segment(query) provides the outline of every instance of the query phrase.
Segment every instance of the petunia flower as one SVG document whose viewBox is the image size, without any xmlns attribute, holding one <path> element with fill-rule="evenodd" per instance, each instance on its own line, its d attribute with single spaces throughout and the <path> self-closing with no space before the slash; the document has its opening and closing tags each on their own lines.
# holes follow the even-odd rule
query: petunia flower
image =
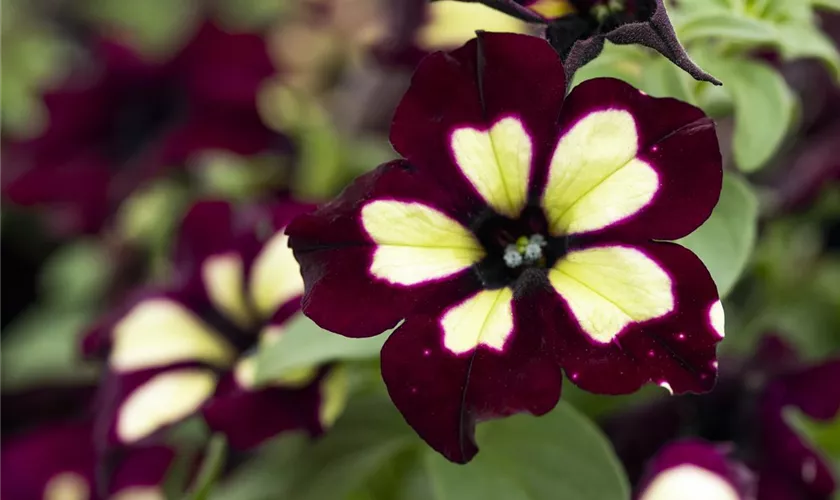
<svg viewBox="0 0 840 500">
<path fill-rule="evenodd" d="M 529 22 L 535 22 L 532 16 L 536 16 L 542 20 L 535 21 L 546 25 L 546 37 L 561 56 L 565 65 L 569 82 L 577 70 L 597 57 L 603 49 L 606 40 L 616 44 L 640 44 L 659 52 L 696 79 L 720 85 L 720 82 L 693 63 L 678 40 L 666 10 L 663 0 L 478 0 L 485 4 Z M 519 12 L 516 7 L 525 7 L 528 13 Z"/>
<path fill-rule="evenodd" d="M 829 499 L 836 488 L 836 481 L 832 465 L 826 461 L 790 427 L 785 418 L 785 411 L 789 408 L 795 408 L 811 418 L 820 421 L 829 421 L 836 418 L 840 409 L 840 360 L 830 360 L 819 365 L 802 368 L 777 376 L 766 387 L 759 401 L 760 421 L 759 438 L 763 448 L 756 458 L 756 467 L 759 473 L 759 500 L 785 500 L 798 498 Z"/>
<path fill-rule="evenodd" d="M 758 184 L 765 185 L 770 193 L 770 211 L 776 215 L 803 209 L 813 204 L 823 189 L 840 183 L 840 144 L 836 139 L 840 133 L 840 91 L 832 74 L 816 61 L 795 61 L 780 66 L 780 71 L 799 97 L 802 107 L 798 136 L 770 165 L 761 172 L 756 180 Z M 836 45 L 840 44 L 840 15 L 826 12 L 821 15 L 821 29 Z"/>
<path fill-rule="evenodd" d="M 49 115 L 49 125 L 42 135 L 26 141 L 4 137 L 3 150 L 4 175 L 2 189 L 4 200 L 22 206 L 47 208 L 53 226 L 62 233 L 96 232 L 114 211 L 116 205 L 141 183 L 170 167 L 180 165 L 208 150 L 224 150 L 245 156 L 271 150 L 281 144 L 280 138 L 261 123 L 256 104 L 256 94 L 261 83 L 275 71 L 263 39 L 258 35 L 229 33 L 208 22 L 200 28 L 192 40 L 168 62 L 149 62 L 118 41 L 98 38 L 88 42 L 90 65 L 80 64 L 63 85 L 43 96 Z"/>
<path fill-rule="evenodd" d="M 283 229 L 291 218 L 309 207 L 286 201 L 268 207 L 236 210 L 226 202 L 205 201 L 194 205 L 185 217 L 176 250 L 175 265 L 176 282 L 167 289 L 146 291 L 85 338 L 86 352 L 106 357 L 108 373 L 102 387 L 99 432 L 110 446 L 131 445 L 152 440 L 163 429 L 199 412 L 212 430 L 226 434 L 229 443 L 236 448 L 249 448 L 285 430 L 301 429 L 317 435 L 337 417 L 342 405 L 341 373 L 321 366 L 291 372 L 279 380 L 260 380 L 256 349 L 265 343 L 282 342 L 283 323 L 299 309 L 303 285 Z"/>
<path fill-rule="evenodd" d="M 0 453 L 0 468 L 3 478 L 0 494 L 4 499 L 23 500 L 38 500 L 83 499 L 96 500 L 165 499 L 162 487 L 168 469 L 175 457 L 175 450 L 164 446 L 148 446 L 132 450 L 117 463 L 115 469 L 111 471 L 104 495 L 96 481 L 98 462 L 98 455 L 93 443 L 93 423 L 89 421 L 67 421 L 44 426 L 5 440 Z"/>
<path fill-rule="evenodd" d="M 103 462 L 94 442 L 92 411 L 94 404 L 95 386 L 83 384 L 66 386 L 41 386 L 3 394 L 3 440 L 0 449 L 0 472 L 4 480 L 0 484 L 0 498 L 17 500 L 98 499 L 123 500 L 141 497 L 151 500 L 164 498 L 161 483 L 176 453 L 168 446 L 140 447 L 108 462 L 109 472 L 107 479 L 101 475 L 97 484 L 97 470 L 102 471 Z"/>
<path fill-rule="evenodd" d="M 750 500 L 754 498 L 754 478 L 743 464 L 729 459 L 722 448 L 699 440 L 685 440 L 670 444 L 658 453 L 648 466 L 647 476 L 643 480 L 635 498 L 639 500 Z"/>
<path fill-rule="evenodd" d="M 815 420 L 826 421 L 836 418 L 840 409 L 840 360 L 834 359 L 810 366 L 801 362 L 791 348 L 776 336 L 764 337 L 753 359 L 738 363 L 733 360 L 711 393 L 693 398 L 663 400 L 611 417 L 602 424 L 633 481 L 639 477 L 639 467 L 671 440 L 687 436 L 692 436 L 728 446 L 732 457 L 744 463 L 755 475 L 757 483 L 756 500 L 829 500 L 835 488 L 836 480 L 829 464 L 789 427 L 785 414 L 792 407 Z"/>
<path fill-rule="evenodd" d="M 573 383 L 592 392 L 612 394 L 631 393 L 650 381 L 676 393 L 709 391 L 715 383 L 715 346 L 723 336 L 723 311 L 710 275 L 696 255 L 669 240 L 689 234 L 707 218 L 719 197 L 722 179 L 721 161 L 712 121 L 697 108 L 671 99 L 654 99 L 616 79 L 597 79 L 582 84 L 565 97 L 565 73 L 558 56 L 544 40 L 524 35 L 487 33 L 450 53 L 437 52 L 422 61 L 395 115 L 389 138 L 402 157 L 356 179 L 337 199 L 295 219 L 286 231 L 305 280 L 303 311 L 322 327 L 349 337 L 368 337 L 398 326 L 382 349 L 381 370 L 392 400 L 422 438 L 452 461 L 467 462 L 478 452 L 472 436 L 475 422 L 526 411 L 540 416 L 554 408 L 560 396 L 563 368 Z"/>
</svg>

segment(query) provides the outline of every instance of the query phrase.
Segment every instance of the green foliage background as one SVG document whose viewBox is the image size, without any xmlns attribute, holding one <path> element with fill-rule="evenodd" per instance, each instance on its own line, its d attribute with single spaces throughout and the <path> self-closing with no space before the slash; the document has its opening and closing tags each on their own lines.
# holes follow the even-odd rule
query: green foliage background
<svg viewBox="0 0 840 500">
<path fill-rule="evenodd" d="M 763 182 L 762 169 L 773 168 L 800 137 L 801 113 L 799 98 L 779 71 L 780 65 L 755 55 L 764 51 L 778 52 L 782 62 L 814 58 L 840 80 L 840 56 L 834 43 L 820 30 L 815 9 L 840 9 L 838 0 L 683 0 L 669 9 L 680 39 L 696 62 L 723 82 L 723 88 L 697 82 L 656 53 L 640 47 L 608 45 L 602 56 L 577 73 L 576 82 L 602 76 L 618 77 L 655 96 L 677 98 L 698 105 L 719 122 L 727 170 L 721 200 L 709 221 L 681 242 L 700 256 L 710 270 L 725 301 L 728 335 L 721 349 L 727 353 L 749 355 L 761 334 L 772 330 L 787 336 L 808 358 L 824 359 L 840 350 L 840 255 L 826 251 L 823 227 L 840 217 L 840 189 L 836 183 L 821 190 L 817 200 L 796 211 L 775 211 L 775 192 Z M 345 366 L 349 379 L 349 406 L 324 439 L 312 443 L 299 435 L 283 436 L 265 445 L 230 475 L 223 474 L 224 441 L 197 433 L 198 446 L 208 446 L 203 469 L 187 497 L 244 500 L 269 498 L 374 500 L 379 499 L 524 499 L 624 500 L 630 498 L 630 485 L 611 447 L 593 420 L 598 415 L 663 395 L 655 388 L 627 398 L 598 397 L 569 390 L 558 408 L 543 418 L 522 416 L 480 425 L 477 436 L 482 451 L 470 465 L 454 466 L 426 447 L 404 422 L 386 396 L 379 377 L 377 356 L 386 336 L 356 341 L 325 332 L 301 315 L 291 323 L 282 340 L 259 352 L 260 376 L 268 378 L 299 368 L 331 361 Z M 326 91 L 278 87 L 263 94 L 265 121 L 292 136 L 299 151 L 299 177 L 276 180 L 271 163 L 233 157 L 220 158 L 190 189 L 164 179 L 124 202 L 112 233 L 149 251 L 151 282 L 165 276 L 173 226 L 190 200 L 210 194 L 245 200 L 271 183 L 288 184 L 298 196 L 318 201 L 336 193 L 350 179 L 393 155 L 383 133 L 347 133 L 331 115 Z M 113 273 L 102 239 L 78 239 L 60 244 L 50 253 L 40 279 L 40 300 L 3 330 L 3 392 L 46 385 L 91 382 L 97 377 L 96 367 L 83 364 L 77 356 L 78 331 L 98 314 Z M 23 1 L 3 0 L 2 124 L 7 133 L 30 137 L 43 128 L 44 110 L 39 96 L 61 78 L 68 44 Z M 196 21 L 189 1 L 117 2 L 86 0 L 79 11 L 96 22 L 131 28 L 138 46 L 153 56 L 165 52 L 188 36 Z M 293 12 L 292 0 L 217 1 L 219 14 L 236 26 L 259 27 Z M 839 425 L 816 425 L 801 415 L 792 415 L 798 429 L 836 462 L 840 461 Z M 3 216 L 3 238 L 25 237 L 35 247 L 47 239 L 33 230 L 30 215 L 13 211 Z"/>
</svg>

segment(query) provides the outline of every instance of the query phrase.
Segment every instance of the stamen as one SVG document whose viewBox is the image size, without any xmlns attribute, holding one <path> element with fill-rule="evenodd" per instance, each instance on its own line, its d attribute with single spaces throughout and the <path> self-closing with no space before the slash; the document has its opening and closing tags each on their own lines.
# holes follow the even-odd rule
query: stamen
<svg viewBox="0 0 840 500">
<path fill-rule="evenodd" d="M 522 265 L 523 261 L 523 256 L 519 251 L 516 245 L 511 244 L 506 247 L 503 258 L 507 266 L 511 268 L 516 268 Z"/>
<path fill-rule="evenodd" d="M 503 258 L 507 266 L 511 268 L 516 268 L 520 266 L 524 263 L 530 265 L 543 262 L 544 261 L 542 248 L 547 245 L 545 238 L 540 234 L 533 234 L 530 238 L 523 236 L 517 239 L 515 243 L 508 245 L 505 249 Z"/>
<path fill-rule="evenodd" d="M 526 247 L 523 255 L 526 262 L 531 263 L 535 262 L 542 257 L 542 251 L 541 247 L 537 244 L 533 243 L 529 243 Z"/>
</svg>

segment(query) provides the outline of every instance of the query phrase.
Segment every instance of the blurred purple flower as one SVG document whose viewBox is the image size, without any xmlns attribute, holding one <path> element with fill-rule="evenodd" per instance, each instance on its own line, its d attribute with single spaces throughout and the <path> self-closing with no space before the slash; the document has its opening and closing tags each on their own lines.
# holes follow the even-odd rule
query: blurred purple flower
<svg viewBox="0 0 840 500">
<path fill-rule="evenodd" d="M 258 35 L 228 33 L 207 21 L 184 48 L 167 62 L 151 63 L 116 40 L 94 39 L 89 45 L 92 68 L 81 64 L 61 87 L 44 95 L 44 101 L 49 113 L 49 125 L 41 136 L 25 141 L 4 140 L 2 193 L 5 200 L 17 205 L 47 207 L 53 228 L 62 233 L 96 232 L 113 212 L 117 204 L 141 183 L 171 167 L 186 162 L 192 154 L 205 150 L 222 149 L 245 155 L 257 153 L 276 146 L 278 137 L 262 124 L 256 108 L 256 93 L 263 80 L 275 73 L 264 40 Z"/>
<path fill-rule="evenodd" d="M 802 106 L 799 134 L 769 167 L 757 176 L 757 182 L 768 186 L 773 194 L 770 200 L 773 204 L 772 212 L 777 214 L 810 206 L 825 186 L 840 183 L 840 128 L 840 87 L 832 74 L 821 64 L 815 61 L 797 61 L 779 66 L 788 82 L 798 95 Z M 840 13 L 822 13 L 822 30 L 840 46 Z"/>
<path fill-rule="evenodd" d="M 754 357 L 730 369 L 723 369 L 715 390 L 706 395 L 656 401 L 648 405 L 608 418 L 603 424 L 632 480 L 639 480 L 642 465 L 669 441 L 686 436 L 693 436 L 732 446 L 733 455 L 755 472 L 758 481 L 757 500 L 828 500 L 835 489 L 835 481 L 831 469 L 789 426 L 784 417 L 784 410 L 792 406 L 814 420 L 826 421 L 835 418 L 840 408 L 840 359 L 832 359 L 814 366 L 806 366 L 778 336 L 767 336 Z"/>
<path fill-rule="evenodd" d="M 168 288 L 144 291 L 91 332 L 85 339 L 85 352 L 107 358 L 107 375 L 102 388 L 98 430 L 110 446 L 136 444 L 153 439 L 162 429 L 201 412 L 211 430 L 224 433 L 234 448 L 249 448 L 285 430 L 302 429 L 317 435 L 336 417 L 330 400 L 335 372 L 317 366 L 296 371 L 279 380 L 258 381 L 257 347 L 281 340 L 284 322 L 299 310 L 303 283 L 283 230 L 293 217 L 310 207 L 287 201 L 264 206 L 237 208 L 226 202 L 206 201 L 195 204 L 187 214 L 180 229 L 174 262 L 175 282 Z"/>
<path fill-rule="evenodd" d="M 174 450 L 165 446 L 144 447 L 131 450 L 117 462 L 109 473 L 108 483 L 104 488 L 107 494 L 103 495 L 98 490 L 96 482 L 98 456 L 93 443 L 93 423 L 88 421 L 75 422 L 65 422 L 42 427 L 3 442 L 0 465 L 3 478 L 0 494 L 4 499 L 15 500 L 67 499 L 114 500 L 133 498 L 163 498 L 162 483 L 175 455 Z"/>
<path fill-rule="evenodd" d="M 4 480 L 0 484 L 0 498 L 14 500 L 70 499 L 82 498 L 92 500 L 130 498 L 130 494 L 145 494 L 144 498 L 163 498 L 160 485 L 174 456 L 174 450 L 163 446 L 139 448 L 104 461 L 95 445 L 92 415 L 95 391 L 94 385 L 41 387 L 3 395 L 3 439 L 0 454 L 0 474 Z M 95 483 L 98 475 L 102 480 L 103 465 L 109 467 L 107 480 L 100 484 Z"/>
<path fill-rule="evenodd" d="M 636 500 L 751 500 L 755 497 L 751 473 L 742 464 L 728 459 L 723 448 L 698 440 L 686 440 L 672 443 L 661 450 L 649 465 L 645 477 L 637 489 Z"/>
</svg>

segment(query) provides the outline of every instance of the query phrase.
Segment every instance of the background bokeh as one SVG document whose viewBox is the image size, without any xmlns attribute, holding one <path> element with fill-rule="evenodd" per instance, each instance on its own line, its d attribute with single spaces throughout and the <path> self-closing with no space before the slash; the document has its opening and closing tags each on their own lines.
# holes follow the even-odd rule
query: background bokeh
<svg viewBox="0 0 840 500">
<path fill-rule="evenodd" d="M 83 412 L 95 391 L 102 367 L 81 357 L 80 336 L 136 289 L 170 279 L 173 237 L 185 211 L 198 199 L 224 199 L 240 205 L 290 198 L 320 204 L 338 193 L 351 179 L 396 156 L 387 139 L 390 119 L 418 61 L 429 51 L 459 47 L 479 29 L 539 34 L 539 29 L 474 3 L 407 0 L 2 0 L 2 315 L 2 434 L 3 444 L 75 408 Z M 720 347 L 724 373 L 735 373 L 770 335 L 784 340 L 808 363 L 819 363 L 840 353 L 840 86 L 840 3 L 830 0 L 682 0 L 668 3 L 675 30 L 694 60 L 724 83 L 723 88 L 695 81 L 656 52 L 635 46 L 607 46 L 602 56 L 579 71 L 575 81 L 604 76 L 618 77 L 655 96 L 674 97 L 699 106 L 716 120 L 726 171 L 722 199 L 709 221 L 682 242 L 703 259 L 726 300 L 727 337 Z M 229 454 L 206 490 L 218 498 L 473 498 L 446 489 L 487 475 L 493 464 L 462 471 L 426 458 L 418 438 L 407 432 L 387 400 L 378 399 L 377 344 L 345 354 L 344 346 L 324 347 L 351 370 L 351 403 L 335 429 L 316 445 L 293 433 L 246 454 Z M 553 439 L 569 443 L 568 456 L 534 448 L 533 461 L 598 465 L 599 456 L 575 460 L 575 454 L 591 446 L 577 432 L 562 430 L 568 419 L 586 419 L 583 435 L 601 433 L 588 419 L 603 426 L 614 443 L 625 443 L 615 419 L 640 405 L 666 397 L 658 386 L 629 397 L 593 396 L 566 384 L 563 407 L 543 420 L 541 439 L 528 435 L 531 420 L 510 419 L 483 446 L 522 449 Z M 834 462 L 840 458 L 840 429 L 800 418 L 797 429 Z M 633 482 L 645 463 L 618 448 Z M 301 317 L 291 327 L 319 339 L 317 327 Z M 182 442 L 203 447 L 207 438 L 185 430 Z M 596 488 L 589 498 L 618 498 Z"/>
</svg>

